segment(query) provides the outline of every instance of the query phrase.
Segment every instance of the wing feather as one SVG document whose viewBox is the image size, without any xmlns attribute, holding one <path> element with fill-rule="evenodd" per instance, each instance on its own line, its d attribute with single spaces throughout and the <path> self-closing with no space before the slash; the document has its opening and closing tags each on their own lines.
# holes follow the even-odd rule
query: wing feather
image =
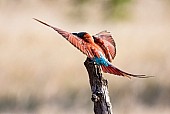
<svg viewBox="0 0 170 114">
<path fill-rule="evenodd" d="M 95 35 L 93 36 L 101 38 L 109 42 L 115 47 L 116 45 L 114 40 L 111 34 L 109 33 L 111 32 L 109 32 L 105 30 L 106 31 L 102 31 L 98 33 Z"/>
<path fill-rule="evenodd" d="M 96 40 L 96 42 L 95 43 L 99 45 L 102 45 L 101 48 L 102 46 L 107 48 L 104 49 L 109 49 L 107 51 L 109 52 L 113 60 L 116 55 L 116 45 L 114 40 L 111 34 L 109 33 L 111 32 L 103 31 L 99 33 L 95 35 L 93 35 L 93 37 L 94 39 L 101 39 L 103 43 L 99 42 L 98 41 L 100 40 Z"/>
<path fill-rule="evenodd" d="M 102 40 L 104 41 L 104 47 L 105 45 L 108 49 L 110 54 L 111 54 L 112 58 L 113 60 L 116 55 L 116 47 L 112 45 L 111 44 L 111 43 L 106 40 Z"/>
<path fill-rule="evenodd" d="M 93 53 L 91 51 L 90 47 L 88 46 L 89 44 L 83 40 L 69 32 L 63 30 L 52 26 L 46 23 L 34 18 L 34 20 L 35 20 L 49 27 L 54 29 L 56 31 L 66 39 L 73 45 L 83 53 L 86 55 L 88 56 L 86 57 L 93 58 L 94 57 Z"/>
</svg>

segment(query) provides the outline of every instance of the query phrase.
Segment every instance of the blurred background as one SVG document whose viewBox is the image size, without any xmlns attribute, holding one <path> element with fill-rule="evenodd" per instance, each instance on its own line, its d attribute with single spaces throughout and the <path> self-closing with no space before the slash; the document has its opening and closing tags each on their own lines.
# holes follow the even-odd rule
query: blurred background
<svg viewBox="0 0 170 114">
<path fill-rule="evenodd" d="M 9 113 L 24 114 L 28 113 L 45 114 L 93 114 L 93 104 L 90 99 L 91 95 L 87 72 L 83 64 L 87 57 L 81 53 L 57 33 L 51 29 L 31 19 L 36 18 L 44 21 L 50 24 L 68 31 L 73 32 L 86 31 L 91 34 L 95 34 L 103 30 L 107 30 L 112 33 L 117 45 L 117 54 L 113 64 L 119 68 L 130 73 L 152 75 L 156 77 L 145 79 L 138 79 L 134 78 L 130 80 L 125 78 L 108 74 L 102 74 L 109 80 L 109 92 L 111 99 L 114 114 L 166 114 L 170 114 L 170 82 L 169 78 L 170 70 L 170 20 L 170 0 L 0 0 L 0 114 Z"/>
</svg>

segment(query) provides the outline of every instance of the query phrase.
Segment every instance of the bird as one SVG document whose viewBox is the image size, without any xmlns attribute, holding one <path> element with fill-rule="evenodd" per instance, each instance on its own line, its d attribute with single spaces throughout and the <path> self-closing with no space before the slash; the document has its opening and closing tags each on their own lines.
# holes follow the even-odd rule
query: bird
<svg viewBox="0 0 170 114">
<path fill-rule="evenodd" d="M 44 22 L 38 19 L 34 18 L 33 19 L 55 30 L 56 31 L 72 44 L 74 46 L 84 54 L 90 59 L 97 65 L 99 65 L 104 73 L 114 74 L 115 75 L 120 76 L 127 77 L 130 79 L 132 78 L 130 77 L 143 78 L 148 78 L 153 76 L 148 76 L 141 74 L 143 75 L 138 74 L 134 74 L 123 71 L 116 67 L 111 63 L 114 59 L 116 55 L 116 45 L 111 33 L 105 30 L 98 33 L 94 35 L 90 35 L 89 33 L 85 32 L 79 32 L 75 33 L 68 32 L 59 28 L 55 27 Z"/>
</svg>

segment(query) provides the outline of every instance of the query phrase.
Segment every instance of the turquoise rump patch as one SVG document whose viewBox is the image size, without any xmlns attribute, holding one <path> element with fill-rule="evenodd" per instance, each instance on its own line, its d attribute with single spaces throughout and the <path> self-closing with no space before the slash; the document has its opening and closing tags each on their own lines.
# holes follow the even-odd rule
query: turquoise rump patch
<svg viewBox="0 0 170 114">
<path fill-rule="evenodd" d="M 100 65 L 109 66 L 110 64 L 110 62 L 101 54 L 100 53 L 100 58 L 96 57 L 95 57 L 92 59 L 95 63 L 96 61 L 96 64 Z"/>
</svg>

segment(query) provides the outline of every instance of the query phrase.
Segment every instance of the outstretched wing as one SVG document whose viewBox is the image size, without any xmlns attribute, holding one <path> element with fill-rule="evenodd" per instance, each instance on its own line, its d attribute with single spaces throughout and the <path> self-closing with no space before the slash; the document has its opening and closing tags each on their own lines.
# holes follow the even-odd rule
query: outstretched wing
<svg viewBox="0 0 170 114">
<path fill-rule="evenodd" d="M 66 39 L 73 45 L 82 52 L 86 55 L 88 56 L 86 57 L 93 58 L 94 56 L 94 55 L 88 43 L 76 36 L 71 33 L 68 32 L 58 28 L 52 26 L 48 24 L 37 19 L 33 18 L 35 20 L 51 28 L 52 28 L 60 34 Z"/>
<path fill-rule="evenodd" d="M 113 39 L 111 34 L 109 33 L 111 32 L 103 31 L 95 35 L 93 35 L 94 41 L 97 41 L 95 43 L 101 46 L 102 47 L 106 47 L 104 48 L 109 50 L 108 51 L 110 54 L 113 60 L 116 55 L 116 45 L 114 39 Z M 102 44 L 101 42 L 102 40 Z M 98 40 L 99 39 L 101 40 Z"/>
</svg>

